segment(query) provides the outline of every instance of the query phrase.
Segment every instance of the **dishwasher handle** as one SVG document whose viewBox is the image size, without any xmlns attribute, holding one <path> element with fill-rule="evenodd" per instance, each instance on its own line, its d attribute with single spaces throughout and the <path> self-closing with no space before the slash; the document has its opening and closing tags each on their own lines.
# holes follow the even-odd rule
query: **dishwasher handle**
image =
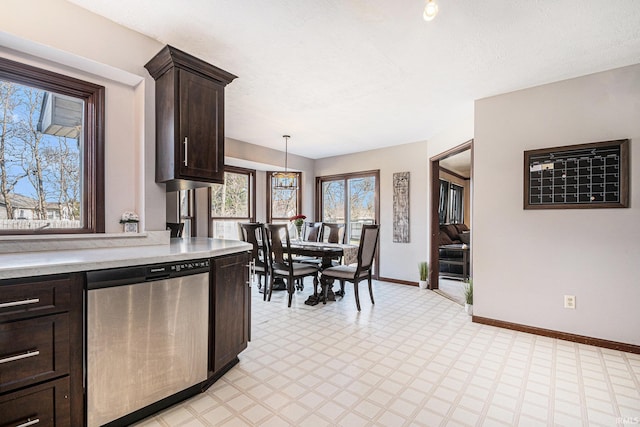
<svg viewBox="0 0 640 427">
<path fill-rule="evenodd" d="M 90 271 L 86 273 L 87 281 L 87 289 L 91 290 L 126 285 L 143 282 L 145 278 L 145 271 L 144 267 L 139 267 L 128 267 L 104 270 Z"/>
<path fill-rule="evenodd" d="M 150 266 L 146 267 L 145 282 L 161 280 L 170 278 L 171 274 L 171 270 L 169 265 L 158 265 L 156 266 Z"/>
</svg>

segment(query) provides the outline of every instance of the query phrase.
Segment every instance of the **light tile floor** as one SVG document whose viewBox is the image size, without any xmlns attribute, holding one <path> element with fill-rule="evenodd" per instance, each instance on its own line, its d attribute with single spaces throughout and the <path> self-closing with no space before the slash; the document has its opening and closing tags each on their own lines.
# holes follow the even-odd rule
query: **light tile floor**
<svg viewBox="0 0 640 427">
<path fill-rule="evenodd" d="M 403 285 L 374 282 L 375 307 L 371 305 L 364 285 L 361 294 L 362 311 L 357 313 L 351 286 L 344 300 L 311 306 L 302 304 L 310 292 L 310 286 L 297 293 L 292 307 L 287 309 L 284 291 L 275 293 L 271 302 L 262 302 L 262 295 L 254 291 L 252 305 L 252 341 L 237 365 L 207 391 L 140 423 L 139 427 L 172 426 L 564 426 L 611 426 L 640 423 L 640 355 L 604 349 L 472 323 L 459 305 L 431 291 Z"/>
</svg>

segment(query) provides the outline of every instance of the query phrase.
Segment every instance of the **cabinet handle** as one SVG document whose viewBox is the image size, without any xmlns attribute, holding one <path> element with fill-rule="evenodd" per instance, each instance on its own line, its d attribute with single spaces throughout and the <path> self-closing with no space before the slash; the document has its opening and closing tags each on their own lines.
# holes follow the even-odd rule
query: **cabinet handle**
<svg viewBox="0 0 640 427">
<path fill-rule="evenodd" d="M 4 308 L 17 306 L 40 303 L 39 302 L 39 298 L 35 298 L 33 299 L 29 299 L 17 301 L 13 301 L 4 303 L 0 303 L 0 308 Z"/>
<path fill-rule="evenodd" d="M 183 162 L 184 166 L 188 166 L 187 156 L 188 144 L 188 138 L 185 136 L 183 143 L 184 145 L 184 158 Z"/>
<path fill-rule="evenodd" d="M 40 352 L 36 350 L 37 351 L 29 351 L 25 353 L 0 359 L 0 364 L 2 364 L 10 362 L 27 358 L 37 356 L 41 353 Z"/>
<path fill-rule="evenodd" d="M 253 283 L 255 274 L 255 260 L 251 260 L 247 266 L 249 270 L 249 280 L 247 283 L 250 287 L 252 283 Z"/>
<path fill-rule="evenodd" d="M 15 427 L 26 427 L 34 425 L 39 423 L 41 421 L 38 419 L 33 419 L 35 420 L 28 419 L 27 422 L 18 425 Z"/>
</svg>

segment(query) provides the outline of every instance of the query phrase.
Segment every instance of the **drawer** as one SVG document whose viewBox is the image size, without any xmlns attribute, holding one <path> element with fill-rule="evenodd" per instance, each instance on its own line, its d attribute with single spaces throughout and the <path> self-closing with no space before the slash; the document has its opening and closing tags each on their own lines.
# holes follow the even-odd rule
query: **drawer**
<svg viewBox="0 0 640 427">
<path fill-rule="evenodd" d="M 43 317 L 4 323 L 0 325 L 0 393 L 56 377 L 68 374 L 70 366 L 70 353 L 69 318 L 68 312 Z"/>
<path fill-rule="evenodd" d="M 43 280 L 23 279 L 3 280 L 0 284 L 0 322 L 6 320 L 69 310 L 73 280 L 76 276 L 63 275 L 65 276 L 43 276 Z"/>
<path fill-rule="evenodd" d="M 60 379 L 42 384 L 2 396 L 0 396 L 0 427 L 15 427 L 19 426 L 48 427 L 56 426 L 61 427 L 71 426 L 70 417 L 69 378 L 65 377 Z"/>
</svg>

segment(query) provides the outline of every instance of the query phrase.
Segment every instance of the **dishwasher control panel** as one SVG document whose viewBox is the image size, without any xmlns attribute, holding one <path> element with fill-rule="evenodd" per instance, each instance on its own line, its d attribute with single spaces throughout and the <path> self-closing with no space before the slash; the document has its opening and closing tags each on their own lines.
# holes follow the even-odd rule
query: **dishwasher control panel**
<svg viewBox="0 0 640 427">
<path fill-rule="evenodd" d="M 193 270 L 203 270 L 208 271 L 210 264 L 209 258 L 202 260 L 198 260 L 185 262 L 177 263 L 170 265 L 171 271 L 176 273 L 183 272 L 188 272 L 193 273 Z"/>
<path fill-rule="evenodd" d="M 166 277 L 177 277 L 201 273 L 205 272 L 209 272 L 210 263 L 210 259 L 201 259 L 199 260 L 191 260 L 147 266 L 146 275 L 147 279 L 165 276 Z"/>
<path fill-rule="evenodd" d="M 197 274 L 210 272 L 210 259 L 198 259 L 149 265 L 125 267 L 94 271 L 87 272 L 87 289 L 95 289 L 143 282 L 160 280 Z"/>
</svg>

